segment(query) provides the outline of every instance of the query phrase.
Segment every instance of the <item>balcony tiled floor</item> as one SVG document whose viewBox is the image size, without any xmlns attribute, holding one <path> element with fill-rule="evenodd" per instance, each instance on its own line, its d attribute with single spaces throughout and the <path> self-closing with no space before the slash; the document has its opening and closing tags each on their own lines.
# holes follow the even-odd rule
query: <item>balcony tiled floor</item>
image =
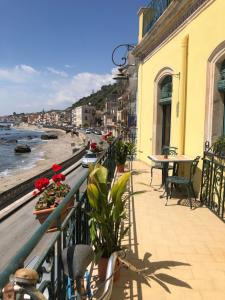
<svg viewBox="0 0 225 300">
<path fill-rule="evenodd" d="M 134 174 L 132 177 L 134 191 L 142 190 L 146 190 L 146 193 L 134 196 L 134 199 L 130 199 L 128 206 L 129 214 L 129 221 L 131 225 L 131 230 L 124 243 L 128 246 L 129 252 L 128 256 L 130 261 L 139 268 L 148 268 L 140 274 L 133 273 L 129 270 L 122 269 L 120 281 L 114 284 L 112 300 L 133 299 L 139 299 L 168 300 L 173 299 L 186 300 L 184 299 L 193 300 L 197 299 L 206 300 L 221 300 L 225 299 L 225 224 L 206 208 L 200 207 L 192 210 L 188 207 L 183 205 L 177 205 L 178 199 L 170 199 L 167 207 L 164 200 L 159 197 L 163 192 L 156 190 L 159 186 L 160 180 L 160 173 L 154 173 L 153 186 L 149 187 L 150 172 L 150 167 L 141 162 L 137 161 L 133 163 Z"/>
</svg>

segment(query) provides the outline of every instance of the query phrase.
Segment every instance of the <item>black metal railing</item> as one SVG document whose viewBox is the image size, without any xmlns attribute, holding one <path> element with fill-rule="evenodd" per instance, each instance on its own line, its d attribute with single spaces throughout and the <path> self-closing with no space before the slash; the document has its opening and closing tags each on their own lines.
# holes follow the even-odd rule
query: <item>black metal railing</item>
<svg viewBox="0 0 225 300">
<path fill-rule="evenodd" d="M 203 159 L 202 175 L 201 184 L 201 191 L 200 198 L 201 202 L 205 205 L 212 211 L 221 219 L 225 222 L 225 156 L 217 153 L 216 154 L 212 147 L 210 149 L 208 141 L 207 143 L 206 141 L 204 154 Z"/>
<path fill-rule="evenodd" d="M 144 35 L 151 30 L 151 29 L 156 22 L 167 8 L 173 0 L 151 0 L 148 5 L 148 8 L 150 8 L 149 14 L 146 15 L 146 20 L 144 20 L 143 35 Z"/>
<path fill-rule="evenodd" d="M 0 274 L 0 299 L 2 299 L 1 293 L 3 288 L 9 281 L 10 275 L 15 273 L 18 268 L 25 267 L 35 269 L 38 273 L 41 279 L 39 283 L 39 289 L 41 292 L 48 291 L 49 299 L 53 300 L 57 299 L 58 300 L 66 299 L 66 279 L 63 273 L 60 259 L 62 250 L 70 245 L 81 244 L 89 244 L 89 234 L 88 217 L 89 205 L 86 194 L 86 190 L 88 175 L 88 169 L 86 171 L 79 179 L 71 190 L 64 199 L 60 205 L 56 207 L 46 220 L 36 231 L 27 242 L 9 262 Z M 109 187 L 114 175 L 115 168 L 114 151 L 114 143 L 99 157 L 99 162 L 107 167 L 109 171 L 109 179 L 108 177 Z M 61 213 L 71 202 L 72 198 L 74 203 L 65 219 L 61 222 Z M 48 235 L 48 245 L 44 247 L 38 244 L 41 240 L 46 234 Z M 46 233 L 53 223 L 57 225 L 57 231 L 50 233 Z M 38 245 L 40 254 L 37 256 L 30 255 L 37 245 Z M 27 259 L 31 260 L 29 264 L 27 264 Z"/>
</svg>

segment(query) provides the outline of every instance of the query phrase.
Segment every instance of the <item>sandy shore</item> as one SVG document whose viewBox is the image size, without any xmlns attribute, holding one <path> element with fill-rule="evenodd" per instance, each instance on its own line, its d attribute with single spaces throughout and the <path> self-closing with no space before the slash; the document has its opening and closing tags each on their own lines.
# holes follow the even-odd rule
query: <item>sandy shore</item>
<svg viewBox="0 0 225 300">
<path fill-rule="evenodd" d="M 42 160 L 37 161 L 36 165 L 32 169 L 24 170 L 20 170 L 20 169 L 12 171 L 8 176 L 0 177 L 0 193 L 38 174 L 44 171 L 49 168 L 55 163 L 59 164 L 72 156 L 72 148 L 71 143 L 73 143 L 77 146 L 82 146 L 83 144 L 82 138 L 75 136 L 71 137 L 71 134 L 66 134 L 65 131 L 57 129 L 39 128 L 35 126 L 23 126 L 19 129 L 24 129 L 37 131 L 53 132 L 58 135 L 58 140 L 49 140 L 44 144 L 37 146 L 43 154 Z"/>
</svg>

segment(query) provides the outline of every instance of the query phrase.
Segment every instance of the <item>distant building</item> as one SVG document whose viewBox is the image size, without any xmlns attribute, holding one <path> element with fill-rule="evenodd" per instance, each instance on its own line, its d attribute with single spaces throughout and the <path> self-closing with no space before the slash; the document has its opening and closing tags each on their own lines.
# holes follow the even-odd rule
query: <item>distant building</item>
<svg viewBox="0 0 225 300">
<path fill-rule="evenodd" d="M 72 114 L 72 125 L 73 125 L 77 127 L 94 127 L 96 122 L 95 121 L 96 110 L 95 109 L 93 106 L 85 105 L 77 107 L 75 107 L 72 111 L 71 116 Z"/>
<path fill-rule="evenodd" d="M 115 97 L 107 98 L 106 100 L 104 114 L 104 119 L 103 117 L 104 123 L 104 127 L 108 130 L 113 130 L 116 128 L 117 120 L 117 113 L 118 107 L 116 95 Z"/>
</svg>

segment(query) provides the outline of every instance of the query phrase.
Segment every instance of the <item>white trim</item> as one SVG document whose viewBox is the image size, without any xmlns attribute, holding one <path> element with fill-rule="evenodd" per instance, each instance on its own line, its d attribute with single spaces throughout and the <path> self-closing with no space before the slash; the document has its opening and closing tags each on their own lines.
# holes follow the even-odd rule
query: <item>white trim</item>
<svg viewBox="0 0 225 300">
<path fill-rule="evenodd" d="M 225 40 L 217 46 L 210 56 L 207 62 L 206 84 L 206 93 L 205 110 L 205 114 L 204 135 L 204 141 L 209 141 L 211 145 L 212 139 L 212 135 L 213 113 L 214 94 L 215 90 L 215 74 L 216 64 L 221 60 L 225 58 Z"/>
<path fill-rule="evenodd" d="M 152 137 L 152 153 L 157 153 L 159 149 L 157 149 L 157 138 L 158 140 L 157 133 L 157 125 L 158 111 L 159 93 L 159 85 L 160 83 L 166 76 L 171 75 L 171 77 L 174 73 L 174 70 L 170 67 L 164 67 L 158 72 L 154 80 L 154 85 L 153 112 L 153 118 Z"/>
</svg>

